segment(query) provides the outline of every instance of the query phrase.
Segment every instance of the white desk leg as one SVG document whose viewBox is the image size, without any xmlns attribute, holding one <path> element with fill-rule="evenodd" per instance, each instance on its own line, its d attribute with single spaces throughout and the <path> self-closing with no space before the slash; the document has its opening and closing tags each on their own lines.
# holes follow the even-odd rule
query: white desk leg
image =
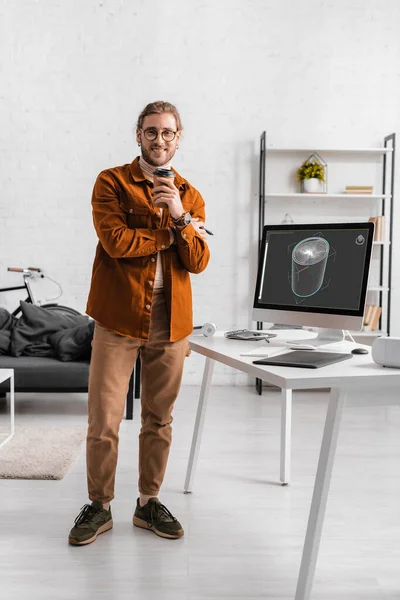
<svg viewBox="0 0 400 600">
<path fill-rule="evenodd" d="M 281 389 L 281 443 L 280 466 L 280 478 L 282 485 L 288 485 L 290 478 L 291 441 L 291 427 L 292 405 L 292 389 Z"/>
<path fill-rule="evenodd" d="M 14 373 L 13 373 L 10 378 L 10 433 L 0 444 L 0 448 L 6 444 L 7 442 L 11 440 L 14 435 L 15 428 L 14 423 L 15 412 L 14 397 Z"/>
<path fill-rule="evenodd" d="M 14 386 L 14 374 L 13 372 L 10 378 L 10 408 L 11 414 L 10 412 L 11 422 L 11 436 L 13 436 L 15 431 L 15 407 Z"/>
<path fill-rule="evenodd" d="M 330 396 L 318 465 L 304 545 L 296 592 L 295 600 L 309 600 L 311 592 L 315 571 L 322 529 L 330 484 L 333 465 L 336 451 L 338 435 L 345 397 L 345 393 L 339 389 L 332 389 Z"/>
<path fill-rule="evenodd" d="M 215 362 L 209 358 L 206 358 L 200 394 L 197 411 L 196 418 L 192 440 L 190 453 L 184 487 L 184 493 L 191 493 L 198 457 L 203 428 L 207 402 L 209 393 L 214 366 Z"/>
</svg>

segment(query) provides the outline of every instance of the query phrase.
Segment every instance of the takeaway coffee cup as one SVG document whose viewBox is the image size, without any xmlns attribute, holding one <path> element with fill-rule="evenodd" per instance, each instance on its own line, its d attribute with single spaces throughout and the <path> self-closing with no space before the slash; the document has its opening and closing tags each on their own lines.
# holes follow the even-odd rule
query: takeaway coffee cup
<svg viewBox="0 0 400 600">
<path fill-rule="evenodd" d="M 162 184 L 167 179 L 172 180 L 175 178 L 175 174 L 173 170 L 169 168 L 157 168 L 153 173 L 154 188 Z M 164 203 L 158 204 L 158 206 L 162 208 L 166 208 L 168 204 Z"/>
<path fill-rule="evenodd" d="M 153 173 L 153 177 L 156 178 L 173 178 L 176 176 L 175 175 L 174 171 L 170 168 L 156 168 L 154 172 Z"/>
</svg>

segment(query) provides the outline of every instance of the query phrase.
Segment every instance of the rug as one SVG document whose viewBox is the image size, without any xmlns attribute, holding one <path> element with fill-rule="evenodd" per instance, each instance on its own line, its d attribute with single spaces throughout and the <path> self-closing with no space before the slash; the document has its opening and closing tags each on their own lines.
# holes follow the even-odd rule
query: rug
<svg viewBox="0 0 400 600">
<path fill-rule="evenodd" d="M 70 428 L 16 428 L 13 438 L 0 449 L 0 479 L 24 479 L 61 480 L 75 461 L 79 454 L 86 436 L 86 428 L 78 427 Z"/>
</svg>

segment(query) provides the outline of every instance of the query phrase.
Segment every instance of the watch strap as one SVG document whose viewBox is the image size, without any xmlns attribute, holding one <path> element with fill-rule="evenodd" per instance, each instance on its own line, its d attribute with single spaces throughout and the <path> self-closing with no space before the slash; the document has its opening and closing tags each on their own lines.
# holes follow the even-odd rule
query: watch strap
<svg viewBox="0 0 400 600">
<path fill-rule="evenodd" d="M 184 227 L 188 225 L 191 221 L 191 216 L 189 212 L 185 211 L 180 217 L 176 219 L 172 218 L 173 223 L 176 225 L 180 227 Z"/>
<path fill-rule="evenodd" d="M 185 215 L 185 213 L 184 213 L 177 218 L 175 218 L 171 217 L 174 224 L 179 224 L 183 219 Z"/>
</svg>

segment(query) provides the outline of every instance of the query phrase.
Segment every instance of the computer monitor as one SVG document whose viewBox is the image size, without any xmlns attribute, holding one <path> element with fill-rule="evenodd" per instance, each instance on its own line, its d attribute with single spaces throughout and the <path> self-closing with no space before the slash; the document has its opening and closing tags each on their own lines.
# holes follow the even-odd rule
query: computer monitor
<svg viewBox="0 0 400 600">
<path fill-rule="evenodd" d="M 374 231 L 374 225 L 371 221 L 364 223 L 347 223 L 299 225 L 295 224 L 264 225 L 253 308 L 253 317 L 255 321 L 322 328 L 316 339 L 306 341 L 318 346 L 343 340 L 343 330 L 358 330 L 362 328 Z"/>
</svg>

